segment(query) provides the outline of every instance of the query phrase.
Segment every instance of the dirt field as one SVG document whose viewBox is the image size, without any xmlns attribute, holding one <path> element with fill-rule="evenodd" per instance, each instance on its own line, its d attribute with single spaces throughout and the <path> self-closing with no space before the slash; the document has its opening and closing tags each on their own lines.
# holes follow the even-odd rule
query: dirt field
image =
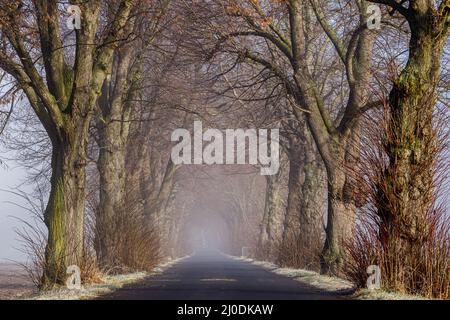
<svg viewBox="0 0 450 320">
<path fill-rule="evenodd" d="M 27 278 L 24 271 L 18 266 L 10 263 L 0 263 L 0 300 L 5 300 L 16 299 L 24 297 L 33 293 L 34 287 L 33 285 Z"/>
</svg>

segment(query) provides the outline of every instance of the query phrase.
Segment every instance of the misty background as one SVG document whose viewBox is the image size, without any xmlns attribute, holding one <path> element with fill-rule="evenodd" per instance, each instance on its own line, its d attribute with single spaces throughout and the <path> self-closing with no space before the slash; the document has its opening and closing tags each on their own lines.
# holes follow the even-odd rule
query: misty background
<svg viewBox="0 0 450 320">
<path fill-rule="evenodd" d="M 0 262 L 7 262 L 11 260 L 16 261 L 22 261 L 26 259 L 26 256 L 20 250 L 20 243 L 14 230 L 24 225 L 17 219 L 28 219 L 29 217 L 25 209 L 20 207 L 20 205 L 26 205 L 25 201 L 19 196 L 10 192 L 19 187 L 23 191 L 31 190 L 30 186 L 24 183 L 26 176 L 25 170 L 18 165 L 15 161 L 10 160 L 0 166 L 0 203 L 1 207 L 0 214 Z M 0 149 L 0 153 L 4 153 L 4 150 Z"/>
</svg>

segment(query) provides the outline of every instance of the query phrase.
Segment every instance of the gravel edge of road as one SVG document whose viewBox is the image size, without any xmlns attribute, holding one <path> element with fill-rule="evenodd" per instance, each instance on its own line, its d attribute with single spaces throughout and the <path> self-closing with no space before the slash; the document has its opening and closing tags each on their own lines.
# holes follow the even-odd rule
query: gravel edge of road
<svg viewBox="0 0 450 320">
<path fill-rule="evenodd" d="M 189 257 L 188 255 L 180 258 L 170 260 L 155 267 L 152 272 L 139 272 L 127 274 L 111 275 L 113 276 L 105 275 L 102 278 L 103 283 L 97 284 L 92 284 L 85 286 L 80 290 L 71 290 L 64 288 L 43 292 L 23 298 L 22 300 L 89 300 L 97 298 L 103 295 L 110 294 L 127 285 L 137 283 L 149 277 L 155 276 L 160 274 L 169 268 Z"/>
</svg>

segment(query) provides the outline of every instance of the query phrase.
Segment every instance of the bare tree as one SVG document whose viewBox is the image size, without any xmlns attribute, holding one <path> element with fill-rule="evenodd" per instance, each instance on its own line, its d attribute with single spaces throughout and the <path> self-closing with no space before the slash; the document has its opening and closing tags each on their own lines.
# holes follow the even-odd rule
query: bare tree
<svg viewBox="0 0 450 320">
<path fill-rule="evenodd" d="M 389 95 L 388 104 L 388 122 L 386 136 L 382 146 L 387 157 L 387 166 L 380 173 L 383 177 L 378 186 L 378 215 L 383 223 L 381 233 L 386 245 L 393 242 L 401 257 L 416 242 L 421 243 L 428 235 L 428 215 L 432 207 L 435 194 L 434 178 L 437 144 L 437 138 L 433 122 L 433 116 L 438 98 L 438 86 L 440 81 L 441 61 L 442 53 L 450 35 L 450 9 L 448 1 L 442 1 L 438 4 L 432 0 L 403 1 L 399 3 L 395 1 L 370 1 L 387 6 L 392 14 L 398 14 L 409 24 L 410 34 L 408 59 L 403 69 L 395 80 Z"/>
<path fill-rule="evenodd" d="M 93 111 L 104 80 L 107 75 L 116 43 L 126 36 L 123 29 L 129 21 L 131 10 L 136 1 L 128 0 L 121 1 L 115 6 L 107 6 L 106 11 L 113 10 L 105 21 L 106 27 L 99 23 L 101 8 L 100 1 L 91 1 L 80 4 L 81 14 L 81 30 L 76 30 L 74 43 L 63 43 L 74 38 L 63 38 L 59 19 L 61 6 L 55 1 L 1 1 L 0 8 L 2 47 L 0 54 L 0 67 L 15 79 L 19 88 L 25 93 L 31 106 L 48 134 L 52 143 L 52 172 L 50 196 L 45 213 L 45 222 L 49 232 L 46 253 L 45 285 L 62 282 L 65 278 L 66 266 L 79 263 L 83 255 L 83 223 L 84 215 L 86 148 L 89 134 L 89 126 Z M 68 62 L 64 48 L 68 45 L 75 49 L 73 66 Z"/>
<path fill-rule="evenodd" d="M 139 112 L 144 112 L 144 110 L 138 110 L 135 105 L 141 100 L 142 90 L 148 81 L 144 74 L 150 62 L 147 56 L 151 51 L 151 45 L 163 26 L 167 2 L 163 1 L 148 5 L 140 10 L 150 13 L 138 17 L 126 26 L 129 34 L 133 34 L 132 39 L 115 50 L 110 69 L 110 74 L 104 81 L 98 105 L 99 107 L 96 125 L 99 146 L 97 168 L 98 166 L 100 182 L 99 187 L 99 207 L 96 220 L 97 240 L 97 252 L 99 261 L 102 266 L 114 265 L 114 249 L 115 245 L 111 240 L 116 238 L 111 233 L 116 229 L 113 225 L 115 211 L 124 206 L 127 191 L 126 184 L 126 155 L 127 145 L 130 141 L 129 136 L 131 123 L 140 119 L 134 119 Z"/>
<path fill-rule="evenodd" d="M 206 25 L 215 31 L 199 43 L 204 44 L 204 54 L 208 57 L 236 56 L 234 66 L 246 63 L 259 66 L 262 74 L 269 73 L 280 81 L 290 98 L 295 102 L 294 113 L 299 121 L 305 118 L 327 172 L 328 192 L 327 236 L 321 257 L 323 273 L 335 272 L 343 261 L 342 242 L 352 235 L 357 204 L 352 197 L 351 184 L 344 168 L 357 158 L 358 117 L 365 110 L 380 102 L 368 100 L 367 91 L 369 83 L 374 32 L 367 28 L 367 1 L 354 1 L 351 6 L 340 12 L 339 17 L 354 28 L 340 37 L 323 12 L 323 8 L 333 10 L 333 5 L 315 1 L 294 0 L 279 3 L 252 1 L 222 1 L 215 5 L 208 5 L 208 13 L 200 19 L 204 4 L 199 4 L 191 18 L 198 21 L 209 21 Z M 329 82 L 338 80 L 339 72 L 333 66 L 341 64 L 346 82 L 343 98 L 336 105 L 336 85 Z M 323 29 L 315 38 L 311 38 L 314 21 L 318 21 Z M 206 23 L 199 23 L 198 32 Z M 349 17 L 358 23 L 351 23 Z M 322 57 L 322 61 L 316 57 Z"/>
</svg>

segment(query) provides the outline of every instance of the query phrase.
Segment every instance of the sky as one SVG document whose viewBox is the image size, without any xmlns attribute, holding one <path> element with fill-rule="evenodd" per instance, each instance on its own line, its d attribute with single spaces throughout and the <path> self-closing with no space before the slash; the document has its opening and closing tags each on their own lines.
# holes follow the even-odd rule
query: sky
<svg viewBox="0 0 450 320">
<path fill-rule="evenodd" d="M 24 205 L 24 201 L 18 196 L 12 194 L 5 190 L 12 190 L 17 187 L 20 186 L 22 190 L 27 190 L 27 186 L 21 186 L 24 180 L 26 175 L 25 171 L 12 161 L 6 161 L 6 167 L 2 165 L 0 167 L 0 262 L 8 262 L 9 260 L 18 261 L 25 261 L 25 255 L 18 250 L 20 244 L 17 240 L 18 238 L 13 229 L 20 227 L 21 223 L 16 219 L 27 219 L 28 215 L 25 209 L 19 207 L 14 204 Z"/>
</svg>

